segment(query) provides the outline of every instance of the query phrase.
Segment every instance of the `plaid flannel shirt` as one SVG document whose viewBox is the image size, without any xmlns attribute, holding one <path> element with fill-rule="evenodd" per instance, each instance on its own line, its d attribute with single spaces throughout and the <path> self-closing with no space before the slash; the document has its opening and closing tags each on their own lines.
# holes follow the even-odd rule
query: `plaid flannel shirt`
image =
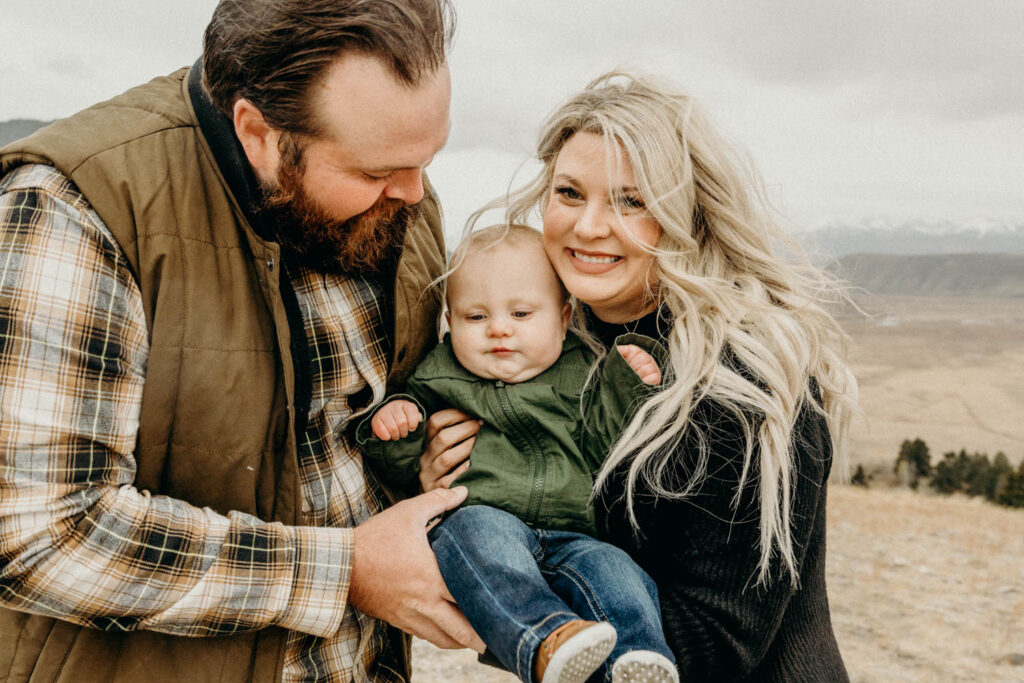
<svg viewBox="0 0 1024 683">
<path fill-rule="evenodd" d="M 189 636 L 217 635 L 275 625 L 290 629 L 283 679 L 336 681 L 401 678 L 382 654 L 388 647 L 382 625 L 346 605 L 353 528 L 379 509 L 378 496 L 367 482 L 358 452 L 340 435 L 352 414 L 345 397 L 369 387 L 376 402 L 383 397 L 386 365 L 379 327 L 382 322 L 375 283 L 300 270 L 291 277 L 304 320 L 312 364 L 312 398 L 307 428 L 298 441 L 305 526 L 286 526 L 239 513 L 222 514 L 134 488 L 134 451 L 149 347 L 141 296 L 123 254 L 103 222 L 72 183 L 51 167 L 26 165 L 0 181 L 0 488 L 0 602 L 9 607 L 109 630 L 138 628 Z"/>
</svg>

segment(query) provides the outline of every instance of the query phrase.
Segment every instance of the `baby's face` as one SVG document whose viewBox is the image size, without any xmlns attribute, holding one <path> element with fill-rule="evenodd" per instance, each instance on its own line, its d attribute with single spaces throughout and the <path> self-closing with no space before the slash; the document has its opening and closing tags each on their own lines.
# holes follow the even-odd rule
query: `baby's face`
<svg viewBox="0 0 1024 683">
<path fill-rule="evenodd" d="M 453 350 L 460 364 L 471 373 L 485 379 L 516 383 L 533 378 L 552 365 L 559 357 L 569 321 L 569 306 L 563 299 L 559 282 L 540 244 L 515 244 L 501 243 L 489 249 L 470 254 L 451 277 L 448 284 L 449 320 Z"/>
</svg>

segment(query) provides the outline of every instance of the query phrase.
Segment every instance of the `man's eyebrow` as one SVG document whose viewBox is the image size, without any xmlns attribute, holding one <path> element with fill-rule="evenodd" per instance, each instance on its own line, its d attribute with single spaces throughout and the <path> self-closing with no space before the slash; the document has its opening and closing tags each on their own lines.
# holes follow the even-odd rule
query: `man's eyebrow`
<svg viewBox="0 0 1024 683">
<path fill-rule="evenodd" d="M 403 167 L 391 167 L 369 168 L 363 169 L 364 172 L 372 174 L 385 174 L 397 171 L 415 168 L 414 166 L 407 166 Z M 431 157 L 424 166 L 425 167 L 430 165 L 447 144 L 450 138 L 450 133 L 451 127 L 449 123 L 448 131 L 442 144 L 435 153 Z"/>
</svg>

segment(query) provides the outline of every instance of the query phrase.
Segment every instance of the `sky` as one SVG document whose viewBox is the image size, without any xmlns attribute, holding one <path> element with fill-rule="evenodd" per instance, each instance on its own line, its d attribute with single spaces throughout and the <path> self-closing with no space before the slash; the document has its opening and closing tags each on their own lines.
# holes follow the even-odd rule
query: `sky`
<svg viewBox="0 0 1024 683">
<path fill-rule="evenodd" d="M 1024 2 L 1016 0 L 632 0 L 455 0 L 459 21 L 450 60 L 453 81 L 452 128 L 449 142 L 428 170 L 444 204 L 447 232 L 457 234 L 470 212 L 532 174 L 531 155 L 540 123 L 558 104 L 605 70 L 626 67 L 660 75 L 695 96 L 728 139 L 752 155 L 775 203 L 797 230 L 832 222 L 988 221 L 1024 224 Z M 102 0 L 97 2 L 0 0 L 0 119 L 61 117 L 195 60 L 215 1 Z"/>
</svg>

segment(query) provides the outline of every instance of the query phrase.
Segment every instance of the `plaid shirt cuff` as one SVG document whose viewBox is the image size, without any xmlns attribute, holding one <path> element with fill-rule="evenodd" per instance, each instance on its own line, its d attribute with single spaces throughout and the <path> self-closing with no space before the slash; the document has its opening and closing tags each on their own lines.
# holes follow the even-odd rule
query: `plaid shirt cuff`
<svg viewBox="0 0 1024 683">
<path fill-rule="evenodd" d="M 306 527 L 291 527 L 295 545 L 294 576 L 291 594 L 284 612 L 277 624 L 285 628 L 311 634 L 320 637 L 329 637 L 337 631 L 341 623 L 343 614 L 346 609 L 353 554 L 353 529 Z"/>
</svg>

